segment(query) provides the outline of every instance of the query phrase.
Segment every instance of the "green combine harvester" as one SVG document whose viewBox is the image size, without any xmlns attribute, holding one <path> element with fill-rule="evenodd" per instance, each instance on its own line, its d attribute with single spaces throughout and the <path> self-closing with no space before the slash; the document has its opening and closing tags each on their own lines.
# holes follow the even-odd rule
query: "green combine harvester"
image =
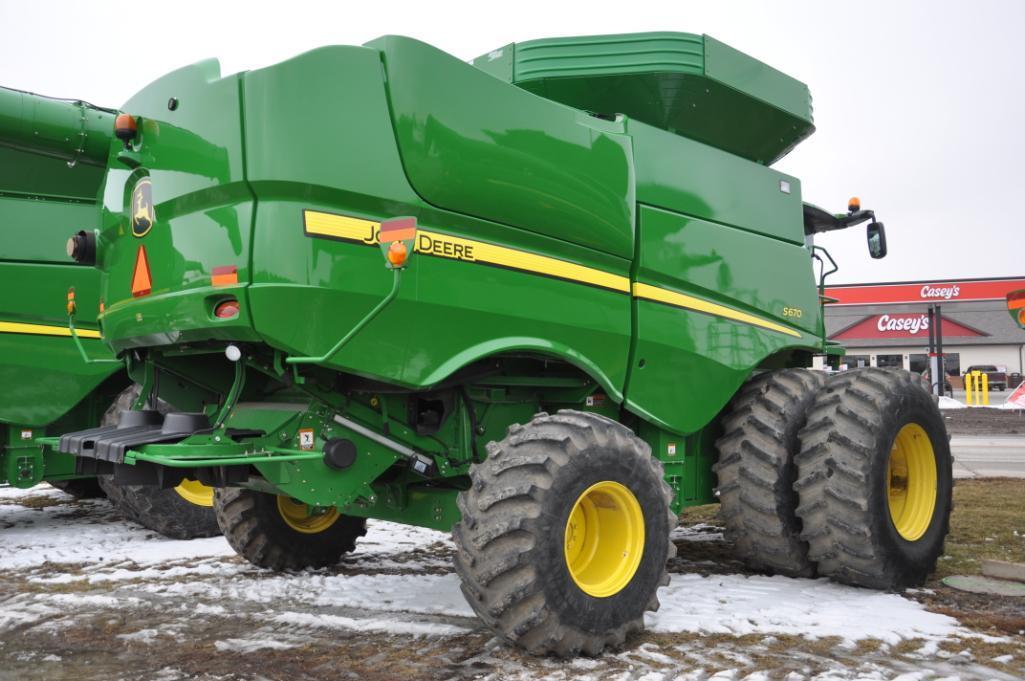
<svg viewBox="0 0 1025 681">
<path fill-rule="evenodd" d="M 0 291 L 0 385 L 0 483 L 26 489 L 45 481 L 77 497 L 109 496 L 122 515 L 175 539 L 217 534 L 218 530 L 212 508 L 212 492 L 187 481 L 175 491 L 139 486 L 118 486 L 111 479 L 81 474 L 73 456 L 39 448 L 35 438 L 87 427 L 117 417 L 117 406 L 128 407 L 139 397 L 138 389 L 132 387 L 121 361 L 115 359 L 101 342 L 95 314 L 99 307 L 100 271 L 70 262 L 64 250 L 69 228 L 92 232 L 101 223 L 98 193 L 104 182 L 116 113 L 81 102 L 56 100 L 0 87 Z M 72 339 L 64 298 L 67 288 L 74 287 L 78 303 L 91 312 Z M 82 353 L 96 360 L 86 363 Z"/>
<path fill-rule="evenodd" d="M 839 215 L 802 203 L 800 181 L 769 167 L 814 130 L 807 86 L 711 38 L 678 32 L 540 40 L 506 46 L 467 63 L 414 39 L 388 36 L 359 47 L 325 46 L 268 68 L 222 77 L 214 60 L 186 67 L 156 80 L 123 105 L 106 163 L 99 229 L 74 233 L 69 249 L 77 262 L 101 270 L 99 332 L 141 390 L 140 401 L 111 425 L 66 432 L 44 443 L 77 458 L 76 472 L 168 489 L 189 478 L 214 487 L 217 518 L 231 546 L 255 565 L 281 570 L 328 566 L 356 548 L 368 517 L 453 531 L 455 564 L 467 601 L 498 637 L 535 653 L 597 654 L 641 629 L 675 551 L 670 536 L 681 508 L 719 500 L 730 540 L 750 566 L 783 575 L 819 575 L 866 587 L 896 589 L 924 582 L 942 550 L 951 504 L 951 459 L 944 424 L 931 396 L 911 373 L 871 368 L 828 377 L 810 369 L 813 355 L 843 352 L 824 338 L 822 283 L 829 255 L 812 243 L 814 234 L 867 222 L 872 256 L 885 256 L 884 227 L 855 201 Z M 75 320 L 93 317 L 78 293 Z M 143 407 L 160 400 L 176 406 L 170 414 Z"/>
</svg>

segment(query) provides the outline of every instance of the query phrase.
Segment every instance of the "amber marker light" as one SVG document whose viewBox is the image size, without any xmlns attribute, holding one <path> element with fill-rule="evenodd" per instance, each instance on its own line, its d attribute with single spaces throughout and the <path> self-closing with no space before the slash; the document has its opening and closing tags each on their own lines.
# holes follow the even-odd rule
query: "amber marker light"
<svg viewBox="0 0 1025 681">
<path fill-rule="evenodd" d="M 408 258 L 408 247 L 401 241 L 395 241 L 390 244 L 387 253 L 387 258 L 393 267 L 402 267 L 406 262 Z"/>
<path fill-rule="evenodd" d="M 122 113 L 117 116 L 115 120 L 114 130 L 117 138 L 123 141 L 127 149 L 131 140 L 135 138 L 137 134 L 137 124 L 135 119 L 131 114 Z"/>
<path fill-rule="evenodd" d="M 861 209 L 861 205 L 859 197 L 850 197 L 848 204 L 848 211 L 852 213 L 857 211 Z"/>
<path fill-rule="evenodd" d="M 74 287 L 70 287 L 67 292 L 67 314 L 70 316 L 74 315 L 76 311 L 75 292 Z"/>
<path fill-rule="evenodd" d="M 237 266 L 219 266 L 213 268 L 211 274 L 211 283 L 214 287 L 236 285 L 238 282 Z"/>
</svg>

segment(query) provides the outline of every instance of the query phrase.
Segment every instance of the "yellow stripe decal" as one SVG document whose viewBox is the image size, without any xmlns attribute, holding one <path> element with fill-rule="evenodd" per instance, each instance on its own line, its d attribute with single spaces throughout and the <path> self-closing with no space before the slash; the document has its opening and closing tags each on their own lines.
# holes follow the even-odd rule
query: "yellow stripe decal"
<svg viewBox="0 0 1025 681">
<path fill-rule="evenodd" d="M 492 265 L 550 276 L 626 293 L 630 291 L 629 278 L 554 258 L 484 242 L 476 241 L 420 229 L 416 236 L 415 252 L 451 259 Z M 378 243 L 379 223 L 358 218 L 305 210 L 304 215 L 304 228 L 307 235 L 324 236 L 372 245 Z"/>
<path fill-rule="evenodd" d="M 70 337 L 71 333 L 69 327 L 12 322 L 0 322 L 0 333 L 28 334 L 35 335 L 60 336 Z M 81 329 L 76 329 L 77 335 L 81 338 L 98 339 L 101 337 L 99 331 L 95 330 Z"/>
<path fill-rule="evenodd" d="M 638 282 L 633 284 L 633 295 L 638 298 L 664 303 L 673 306 L 705 313 L 764 328 L 795 337 L 801 337 L 801 334 L 789 328 L 765 319 L 699 298 L 679 293 L 662 288 Z"/>
<path fill-rule="evenodd" d="M 418 230 L 415 251 L 433 256 L 492 265 L 559 278 L 624 293 L 632 293 L 634 297 L 655 301 L 676 307 L 705 313 L 800 338 L 801 334 L 789 328 L 766 319 L 705 300 L 647 284 L 635 283 L 631 286 L 629 278 L 561 260 L 524 251 L 424 230 Z M 307 235 L 333 238 L 373 245 L 378 243 L 379 222 L 348 216 L 303 210 L 304 230 Z"/>
</svg>

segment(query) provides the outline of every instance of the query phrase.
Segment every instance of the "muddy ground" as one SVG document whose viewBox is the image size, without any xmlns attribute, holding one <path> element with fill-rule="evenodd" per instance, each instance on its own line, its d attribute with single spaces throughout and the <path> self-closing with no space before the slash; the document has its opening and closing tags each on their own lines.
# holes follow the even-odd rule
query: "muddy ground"
<svg viewBox="0 0 1025 681">
<path fill-rule="evenodd" d="M 45 488 L 0 503 L 0 679 L 36 680 L 315 679 L 550 679 L 667 681 L 671 679 L 1021 679 L 1025 671 L 1025 599 L 989 599 L 953 591 L 938 580 L 946 574 L 976 571 L 981 556 L 1025 560 L 1025 481 L 967 481 L 960 484 L 948 552 L 935 580 L 906 596 L 961 620 L 934 631 L 929 622 L 946 619 L 923 611 L 901 598 L 834 586 L 825 581 L 754 577 L 735 561 L 716 524 L 715 506 L 689 510 L 673 539 L 680 553 L 670 566 L 675 591 L 663 591 L 662 621 L 615 653 L 570 661 L 532 658 L 499 644 L 462 605 L 450 569 L 452 546 L 443 535 L 413 528 L 404 533 L 392 526 L 371 531 L 358 551 L 330 570 L 280 575 L 252 568 L 223 548 L 221 538 L 171 543 L 144 531 L 125 527 L 105 501 L 77 501 Z M 808 612 L 835 606 L 831 598 L 847 603 L 836 612 L 844 627 L 878 627 L 879 636 L 821 635 L 837 622 L 808 620 Z M 754 591 L 761 600 L 757 610 L 742 611 Z M 680 631 L 663 624 L 675 609 Z M 908 623 L 877 621 L 909 615 Z M 703 622 L 688 630 L 690 614 Z"/>
<path fill-rule="evenodd" d="M 979 408 L 950 409 L 942 411 L 949 435 L 1020 435 L 1025 436 L 1025 410 L 1009 410 L 983 407 Z"/>
</svg>

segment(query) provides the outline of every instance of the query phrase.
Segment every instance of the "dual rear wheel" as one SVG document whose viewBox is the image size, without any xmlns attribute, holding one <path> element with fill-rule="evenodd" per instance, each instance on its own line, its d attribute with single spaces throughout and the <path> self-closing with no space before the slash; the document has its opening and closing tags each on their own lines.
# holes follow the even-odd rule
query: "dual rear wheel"
<svg viewBox="0 0 1025 681">
<path fill-rule="evenodd" d="M 738 393 L 723 419 L 724 435 L 717 441 L 719 492 L 727 534 L 742 559 L 754 569 L 793 576 L 827 576 L 843 583 L 882 589 L 896 589 L 921 584 L 934 569 L 949 528 L 952 482 L 952 460 L 943 420 L 931 394 L 908 372 L 870 368 L 849 371 L 826 380 L 821 374 L 803 369 L 788 369 L 759 375 Z"/>
</svg>

